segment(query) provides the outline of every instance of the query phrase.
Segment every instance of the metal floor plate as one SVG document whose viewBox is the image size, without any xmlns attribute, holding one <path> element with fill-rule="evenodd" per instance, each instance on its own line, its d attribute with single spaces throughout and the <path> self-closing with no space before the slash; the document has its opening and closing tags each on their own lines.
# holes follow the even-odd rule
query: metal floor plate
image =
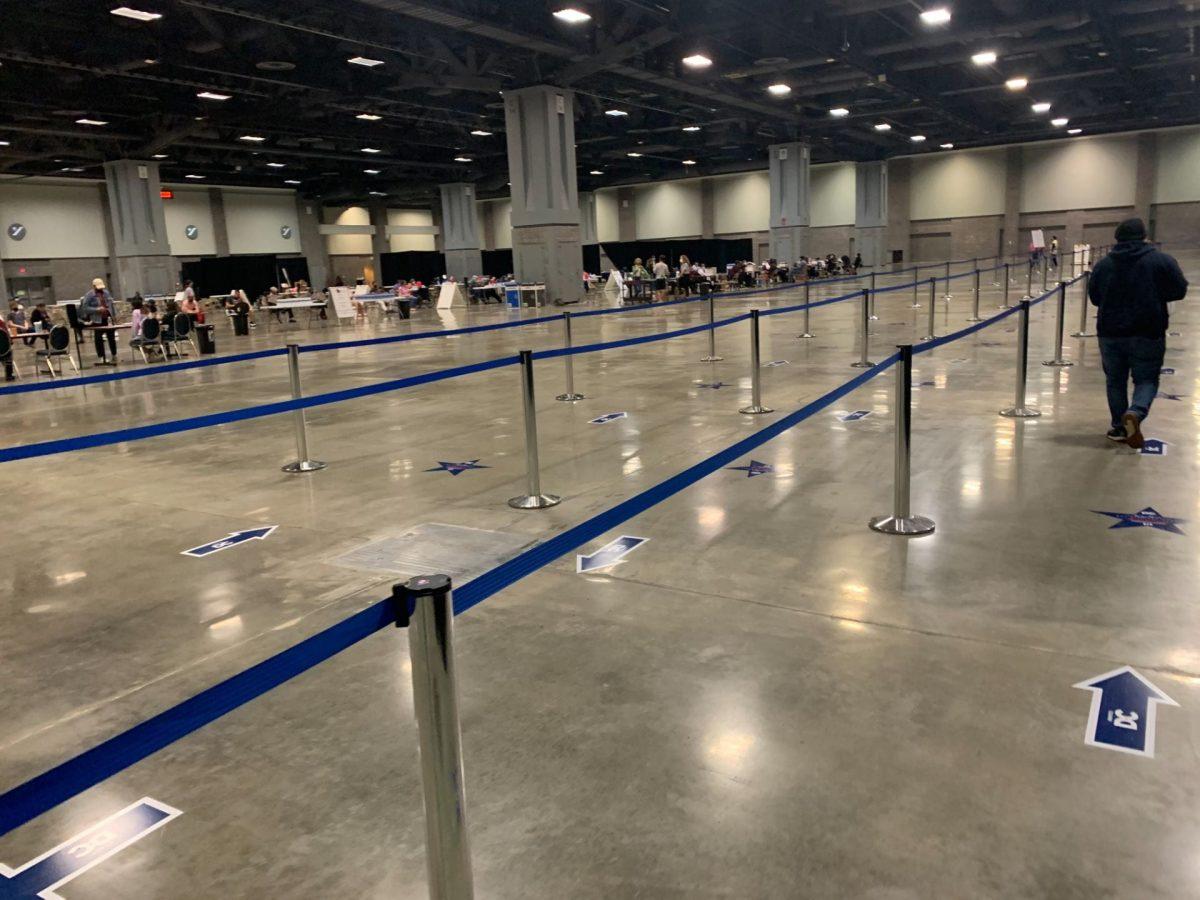
<svg viewBox="0 0 1200 900">
<path fill-rule="evenodd" d="M 409 576 L 440 574 L 450 575 L 455 584 L 460 584 L 487 571 L 537 542 L 528 537 L 468 527 L 437 523 L 423 523 L 409 529 L 400 535 L 367 543 L 333 559 L 334 564 L 345 567 L 388 572 Z"/>
</svg>

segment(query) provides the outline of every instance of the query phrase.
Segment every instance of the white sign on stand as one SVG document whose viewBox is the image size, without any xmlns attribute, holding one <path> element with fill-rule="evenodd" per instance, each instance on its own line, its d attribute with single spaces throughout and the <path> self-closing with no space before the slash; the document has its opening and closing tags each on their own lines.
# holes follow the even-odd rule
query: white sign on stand
<svg viewBox="0 0 1200 900">
<path fill-rule="evenodd" d="M 455 282 L 443 282 L 440 288 L 436 305 L 438 309 L 448 309 L 457 306 L 466 306 L 465 296 L 461 285 Z"/>
<path fill-rule="evenodd" d="M 329 288 L 336 317 L 339 319 L 355 317 L 355 310 L 353 302 L 353 290 L 349 287 L 334 286 Z"/>
<path fill-rule="evenodd" d="M 1044 234 L 1042 229 L 1033 229 L 1031 235 L 1031 243 L 1034 248 L 1044 249 L 1046 245 Z"/>
<path fill-rule="evenodd" d="M 610 297 L 612 306 L 621 306 L 624 293 L 624 279 L 619 269 L 615 268 L 609 271 L 609 276 L 604 288 L 604 293 Z"/>
</svg>

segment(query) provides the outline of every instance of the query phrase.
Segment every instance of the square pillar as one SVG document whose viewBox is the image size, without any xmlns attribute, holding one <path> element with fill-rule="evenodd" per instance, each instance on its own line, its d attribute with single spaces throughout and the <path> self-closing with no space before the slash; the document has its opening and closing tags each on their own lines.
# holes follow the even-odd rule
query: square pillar
<svg viewBox="0 0 1200 900">
<path fill-rule="evenodd" d="M 634 191 L 633 187 L 619 187 L 617 191 L 618 215 L 618 241 L 623 242 L 635 241 L 637 239 Z"/>
<path fill-rule="evenodd" d="M 576 170 L 574 123 L 574 96 L 571 91 L 551 86 L 541 85 L 504 92 L 509 177 L 512 202 L 512 231 L 515 274 L 519 280 L 545 282 L 548 300 L 572 302 L 582 299 L 582 232 Z"/>
<path fill-rule="evenodd" d="M 1003 253 L 1006 257 L 1023 256 L 1028 249 L 1020 240 L 1020 208 L 1023 173 L 1023 147 L 1014 145 L 1005 151 L 1006 178 L 1005 185 L 1005 206 L 1003 230 Z"/>
<path fill-rule="evenodd" d="M 580 213 L 580 239 L 582 245 L 598 244 L 597 227 L 597 212 L 594 192 L 582 192 L 578 194 Z"/>
<path fill-rule="evenodd" d="M 213 223 L 213 232 L 216 256 L 223 257 L 231 255 L 222 189 L 218 188 L 209 188 L 208 192 Z"/>
<path fill-rule="evenodd" d="M 861 162 L 856 164 L 855 223 L 855 251 L 861 255 L 864 266 L 877 270 L 890 264 L 890 255 L 887 251 L 888 197 L 888 162 Z"/>
<path fill-rule="evenodd" d="M 330 285 L 330 265 L 325 238 L 320 232 L 320 202 L 307 200 L 297 194 L 296 199 L 301 250 L 307 261 L 310 286 L 315 290 L 322 289 Z M 222 214 L 222 227 L 218 233 L 224 232 L 224 217 Z M 214 207 L 214 227 L 217 221 Z M 227 237 L 224 243 L 228 249 Z"/>
<path fill-rule="evenodd" d="M 805 253 L 809 220 L 810 184 L 810 148 L 804 143 L 772 144 L 769 149 L 770 213 L 770 256 L 782 262 L 792 264 Z"/>
<path fill-rule="evenodd" d="M 465 183 L 452 183 L 440 185 L 441 201 L 441 230 L 447 273 L 461 281 L 467 277 L 482 274 L 482 257 L 478 211 L 473 185 Z M 386 236 L 386 222 L 384 230 Z"/>
<path fill-rule="evenodd" d="M 700 183 L 701 223 L 701 239 L 714 239 L 715 229 L 715 184 L 711 178 L 703 178 Z"/>
<path fill-rule="evenodd" d="M 175 289 L 177 274 L 167 235 L 158 164 L 152 161 L 118 160 L 104 163 L 109 217 L 113 238 L 110 250 L 116 261 L 116 274 L 121 293 L 130 297 L 135 293 L 164 293 Z"/>
<path fill-rule="evenodd" d="M 907 158 L 889 160 L 887 187 L 887 252 L 890 260 L 892 255 L 898 252 L 905 266 L 912 261 L 910 249 L 911 237 L 911 210 L 910 197 L 911 160 Z"/>
<path fill-rule="evenodd" d="M 1147 225 L 1149 238 L 1154 236 L 1151 226 L 1151 210 L 1154 194 L 1157 164 L 1157 132 L 1142 132 L 1138 136 L 1134 201 L 1134 213 Z"/>
<path fill-rule="evenodd" d="M 382 255 L 390 251 L 390 242 L 387 232 L 388 225 L 387 208 L 385 203 L 376 202 L 369 205 L 369 221 L 374 230 L 372 237 L 372 257 L 375 280 L 378 284 L 383 285 L 382 260 Z M 477 271 L 469 274 L 479 274 Z"/>
</svg>

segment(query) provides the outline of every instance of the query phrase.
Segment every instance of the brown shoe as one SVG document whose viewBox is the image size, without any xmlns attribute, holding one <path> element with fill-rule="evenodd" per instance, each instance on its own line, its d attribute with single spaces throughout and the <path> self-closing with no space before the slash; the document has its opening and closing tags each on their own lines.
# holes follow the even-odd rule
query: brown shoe
<svg viewBox="0 0 1200 900">
<path fill-rule="evenodd" d="M 1135 449 L 1141 449 L 1144 445 L 1144 438 L 1140 429 L 1141 419 L 1136 413 L 1130 412 L 1126 412 L 1122 419 L 1126 435 L 1126 443 L 1131 447 Z"/>
</svg>

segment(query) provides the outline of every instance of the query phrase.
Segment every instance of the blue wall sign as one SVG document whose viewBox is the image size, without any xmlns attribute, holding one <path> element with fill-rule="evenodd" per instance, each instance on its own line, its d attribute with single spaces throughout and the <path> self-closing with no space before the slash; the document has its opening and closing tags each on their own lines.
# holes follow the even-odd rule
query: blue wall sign
<svg viewBox="0 0 1200 900">
<path fill-rule="evenodd" d="M 1135 513 L 1123 513 L 1092 510 L 1098 514 L 1111 517 L 1119 520 L 1110 529 L 1119 529 L 1147 527 L 1181 535 L 1185 534 L 1176 526 L 1187 521 L 1181 518 L 1174 518 L 1161 515 L 1152 507 L 1147 507 Z"/>
<path fill-rule="evenodd" d="M 452 476 L 456 476 L 464 471 L 490 468 L 489 466 L 481 465 L 479 459 L 462 462 L 449 462 L 439 461 L 436 467 L 424 470 L 426 472 L 449 472 Z"/>
<path fill-rule="evenodd" d="M 279 526 L 271 525 L 232 533 L 225 538 L 187 550 L 180 552 L 184 555 L 199 558 L 207 556 L 252 540 L 263 540 Z"/>
<path fill-rule="evenodd" d="M 1078 683 L 1072 686 L 1094 692 L 1085 735 L 1085 744 L 1150 757 L 1154 757 L 1155 741 L 1156 708 L 1159 703 L 1175 706 L 1179 705 L 1128 665 Z"/>
<path fill-rule="evenodd" d="M 601 425 L 618 419 L 627 418 L 627 412 L 615 412 L 600 416 L 589 421 L 589 424 Z"/>
<path fill-rule="evenodd" d="M 629 553 L 649 540 L 648 538 L 622 535 L 590 555 L 577 555 L 577 573 L 584 573 L 616 565 Z"/>
<path fill-rule="evenodd" d="M 851 422 L 860 420 L 872 414 L 871 411 L 862 410 L 858 410 L 850 413 L 839 416 L 839 420 L 843 422 Z"/>
<path fill-rule="evenodd" d="M 769 464 L 763 463 L 752 459 L 746 466 L 728 467 L 729 470 L 738 471 L 743 471 L 747 473 L 747 478 L 752 478 L 760 475 L 771 474 L 775 472 L 774 466 Z"/>
<path fill-rule="evenodd" d="M 94 825 L 15 870 L 0 864 L 0 900 L 53 900 L 58 897 L 57 889 L 181 815 L 181 811 L 147 797 Z"/>
</svg>

